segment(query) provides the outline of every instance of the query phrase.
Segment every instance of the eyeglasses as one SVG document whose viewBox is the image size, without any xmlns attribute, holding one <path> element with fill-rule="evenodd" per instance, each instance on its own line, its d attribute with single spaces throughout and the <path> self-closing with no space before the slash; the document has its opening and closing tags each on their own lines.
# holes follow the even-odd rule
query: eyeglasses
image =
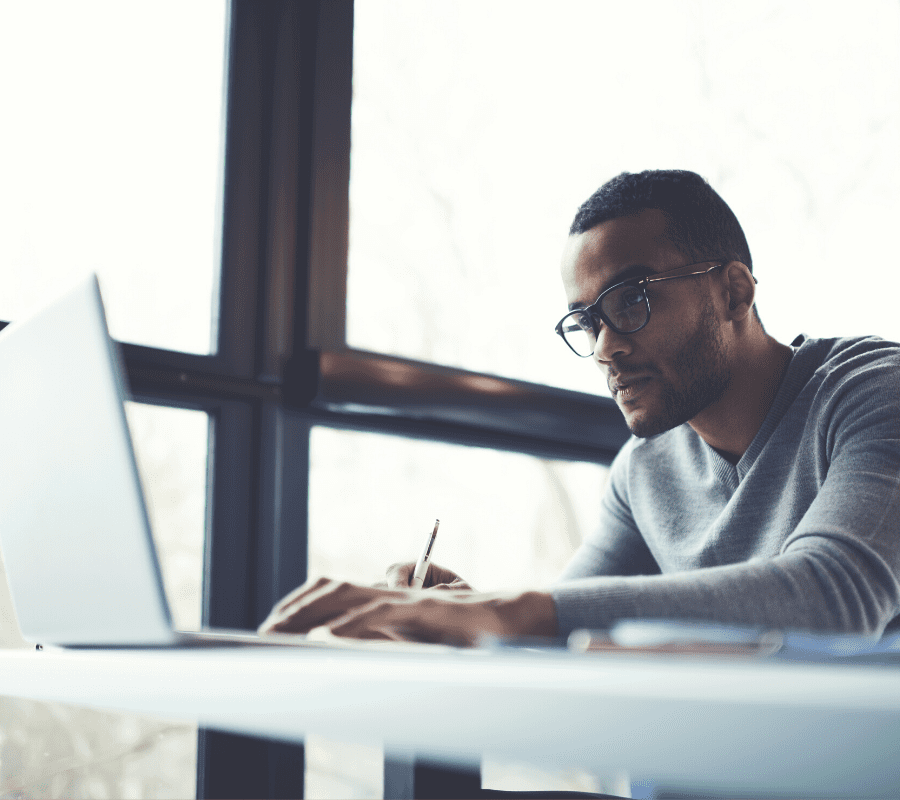
<svg viewBox="0 0 900 800">
<path fill-rule="evenodd" d="M 710 262 L 697 262 L 641 278 L 626 280 L 607 289 L 588 307 L 574 310 L 565 315 L 556 326 L 555 331 L 576 355 L 585 358 L 593 355 L 601 322 L 617 333 L 625 335 L 637 332 L 649 323 L 651 311 L 645 287 L 652 283 L 706 274 L 723 266 L 721 262 L 707 269 L 679 275 L 660 276 Z"/>
</svg>

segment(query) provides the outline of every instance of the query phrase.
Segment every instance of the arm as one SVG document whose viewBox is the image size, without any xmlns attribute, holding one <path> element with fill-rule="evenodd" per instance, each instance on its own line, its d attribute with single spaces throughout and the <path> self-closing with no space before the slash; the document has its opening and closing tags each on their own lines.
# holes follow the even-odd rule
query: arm
<svg viewBox="0 0 900 800">
<path fill-rule="evenodd" d="M 676 618 L 799 629 L 878 633 L 900 609 L 900 416 L 895 406 L 884 401 L 900 396 L 896 370 L 856 376 L 851 380 L 822 387 L 828 405 L 815 432 L 818 449 L 813 459 L 824 478 L 815 497 L 795 528 L 787 534 L 777 555 L 727 565 L 656 576 L 621 578 L 583 576 L 553 589 L 562 634 L 578 627 L 603 628 L 622 618 Z"/>
<path fill-rule="evenodd" d="M 409 590 L 409 580 L 415 565 L 411 562 L 391 565 L 387 571 L 386 580 L 372 588 L 323 579 L 308 582 L 279 602 L 260 628 L 260 632 L 303 633 L 322 625 L 333 634 L 361 638 L 410 639 L 458 644 L 475 644 L 481 635 L 488 634 L 505 637 L 554 636 L 557 632 L 556 608 L 549 592 L 475 593 L 470 585 L 452 571 L 432 563 L 426 575 L 423 591 Z M 634 574 L 659 571 L 622 500 L 607 490 L 601 527 L 606 535 L 584 543 L 566 569 L 562 579 L 603 573 Z"/>
<path fill-rule="evenodd" d="M 557 584 L 580 578 L 604 575 L 608 576 L 649 575 L 658 574 L 660 569 L 642 536 L 628 506 L 624 489 L 628 454 L 633 444 L 633 439 L 618 454 L 611 467 L 609 482 L 603 495 L 599 520 L 593 534 L 584 540 L 555 582 Z"/>
<path fill-rule="evenodd" d="M 606 628 L 623 618 L 687 619 L 778 628 L 879 633 L 900 607 L 900 550 L 897 546 L 900 509 L 900 438 L 850 439 L 837 443 L 827 477 L 815 500 L 776 557 L 671 574 L 577 577 L 556 584 L 551 593 L 533 592 L 498 594 L 446 591 L 384 590 L 322 580 L 306 584 L 280 603 L 263 625 L 260 632 L 303 632 L 322 624 L 337 635 L 365 638 L 409 639 L 472 645 L 482 633 L 508 637 L 566 635 L 576 628 Z"/>
</svg>

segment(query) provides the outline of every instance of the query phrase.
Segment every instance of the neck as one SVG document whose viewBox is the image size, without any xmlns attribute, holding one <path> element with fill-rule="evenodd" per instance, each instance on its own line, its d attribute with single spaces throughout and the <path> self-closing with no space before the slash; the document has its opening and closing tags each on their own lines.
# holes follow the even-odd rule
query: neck
<svg viewBox="0 0 900 800">
<path fill-rule="evenodd" d="M 762 332 L 759 338 L 740 348 L 740 357 L 733 360 L 732 380 L 724 395 L 690 421 L 691 427 L 712 447 L 732 463 L 736 464 L 753 441 L 771 407 L 786 372 L 792 353 L 790 348 Z"/>
</svg>

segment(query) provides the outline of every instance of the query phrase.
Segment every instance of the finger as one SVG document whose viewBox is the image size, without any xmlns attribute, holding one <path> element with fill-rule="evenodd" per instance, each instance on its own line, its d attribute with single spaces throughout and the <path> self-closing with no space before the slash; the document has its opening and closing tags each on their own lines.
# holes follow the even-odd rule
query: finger
<svg viewBox="0 0 900 800">
<path fill-rule="evenodd" d="M 477 630 L 470 629 L 467 620 L 467 608 L 462 605 L 426 596 L 419 595 L 409 598 L 376 600 L 366 605 L 354 609 L 328 626 L 330 632 L 337 636 L 365 639 L 391 639 L 432 643 L 444 643 L 460 646 L 471 646 L 476 642 Z"/>
<path fill-rule="evenodd" d="M 403 562 L 390 565 L 386 572 L 386 582 L 388 587 L 394 589 L 405 588 L 409 587 L 411 577 L 415 567 L 415 564 L 411 562 Z"/>
<path fill-rule="evenodd" d="M 346 601 L 336 608 L 334 598 L 325 593 L 317 593 L 304 596 L 270 614 L 260 627 L 260 633 L 278 632 L 283 633 L 306 633 L 341 612 L 347 606 Z"/>
<path fill-rule="evenodd" d="M 386 574 L 388 586 L 392 588 L 409 588 L 416 564 L 412 562 L 404 562 L 391 565 L 388 569 Z M 423 588 L 429 588 L 442 583 L 448 583 L 459 577 L 452 572 L 433 563 L 429 563 L 423 582 Z"/>
<path fill-rule="evenodd" d="M 433 569 L 426 578 L 424 587 L 436 587 L 443 584 L 449 586 L 454 589 L 464 589 L 474 591 L 469 584 L 452 570 L 433 564 Z"/>
<path fill-rule="evenodd" d="M 308 580 L 277 602 L 270 613 L 270 616 L 276 616 L 284 613 L 318 596 L 353 586 L 352 584 L 320 576 Z"/>
<path fill-rule="evenodd" d="M 424 584 L 425 588 L 434 587 L 441 584 L 448 584 L 459 577 L 452 571 L 431 562 Z"/>
<path fill-rule="evenodd" d="M 468 583 L 461 579 L 458 578 L 450 582 L 437 584 L 428 588 L 431 590 L 443 590 L 471 592 L 474 591 Z"/>
<path fill-rule="evenodd" d="M 344 614 L 332 620 L 323 627 L 332 635 L 346 637 L 365 639 L 380 638 L 393 638 L 383 624 L 384 614 L 379 612 L 384 612 L 384 601 L 376 600 L 366 605 L 347 610 Z"/>
<path fill-rule="evenodd" d="M 405 607 L 405 603 L 394 601 L 376 601 L 352 610 L 327 626 L 329 632 L 336 636 L 368 640 L 421 641 L 437 641 L 432 638 L 426 638 L 416 625 L 410 625 L 410 620 L 415 616 Z"/>
<path fill-rule="evenodd" d="M 258 629 L 259 633 L 270 632 L 279 621 L 291 612 L 289 611 L 300 602 L 332 583 L 329 579 L 321 577 L 310 579 L 277 602 Z"/>
<path fill-rule="evenodd" d="M 271 615 L 262 626 L 262 632 L 304 633 L 343 615 L 349 609 L 368 603 L 381 596 L 394 597 L 398 593 L 381 589 L 325 579 L 306 591 L 295 593 L 290 602 L 280 604 L 278 610 Z"/>
</svg>

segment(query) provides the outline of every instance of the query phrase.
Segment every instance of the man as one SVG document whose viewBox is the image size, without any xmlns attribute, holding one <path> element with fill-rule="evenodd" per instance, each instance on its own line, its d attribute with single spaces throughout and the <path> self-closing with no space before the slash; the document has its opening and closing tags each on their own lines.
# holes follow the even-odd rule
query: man
<svg viewBox="0 0 900 800">
<path fill-rule="evenodd" d="M 276 606 L 260 631 L 301 632 L 323 625 L 338 636 L 414 639 L 471 645 L 481 634 L 555 636 L 580 628 L 607 628 L 619 619 L 668 618 L 839 632 L 880 633 L 900 609 L 900 345 L 873 338 L 816 340 L 799 337 L 789 347 L 768 336 L 754 307 L 755 283 L 747 240 L 731 209 L 700 176 L 680 170 L 620 175 L 601 187 L 578 211 L 562 259 L 562 277 L 570 311 L 556 328 L 572 350 L 597 362 L 634 436 L 615 458 L 597 532 L 585 541 L 550 592 L 476 593 L 455 574 L 432 565 L 423 591 L 407 589 L 412 564 L 389 569 L 387 588 L 366 587 L 320 579 L 300 587 Z"/>
</svg>

